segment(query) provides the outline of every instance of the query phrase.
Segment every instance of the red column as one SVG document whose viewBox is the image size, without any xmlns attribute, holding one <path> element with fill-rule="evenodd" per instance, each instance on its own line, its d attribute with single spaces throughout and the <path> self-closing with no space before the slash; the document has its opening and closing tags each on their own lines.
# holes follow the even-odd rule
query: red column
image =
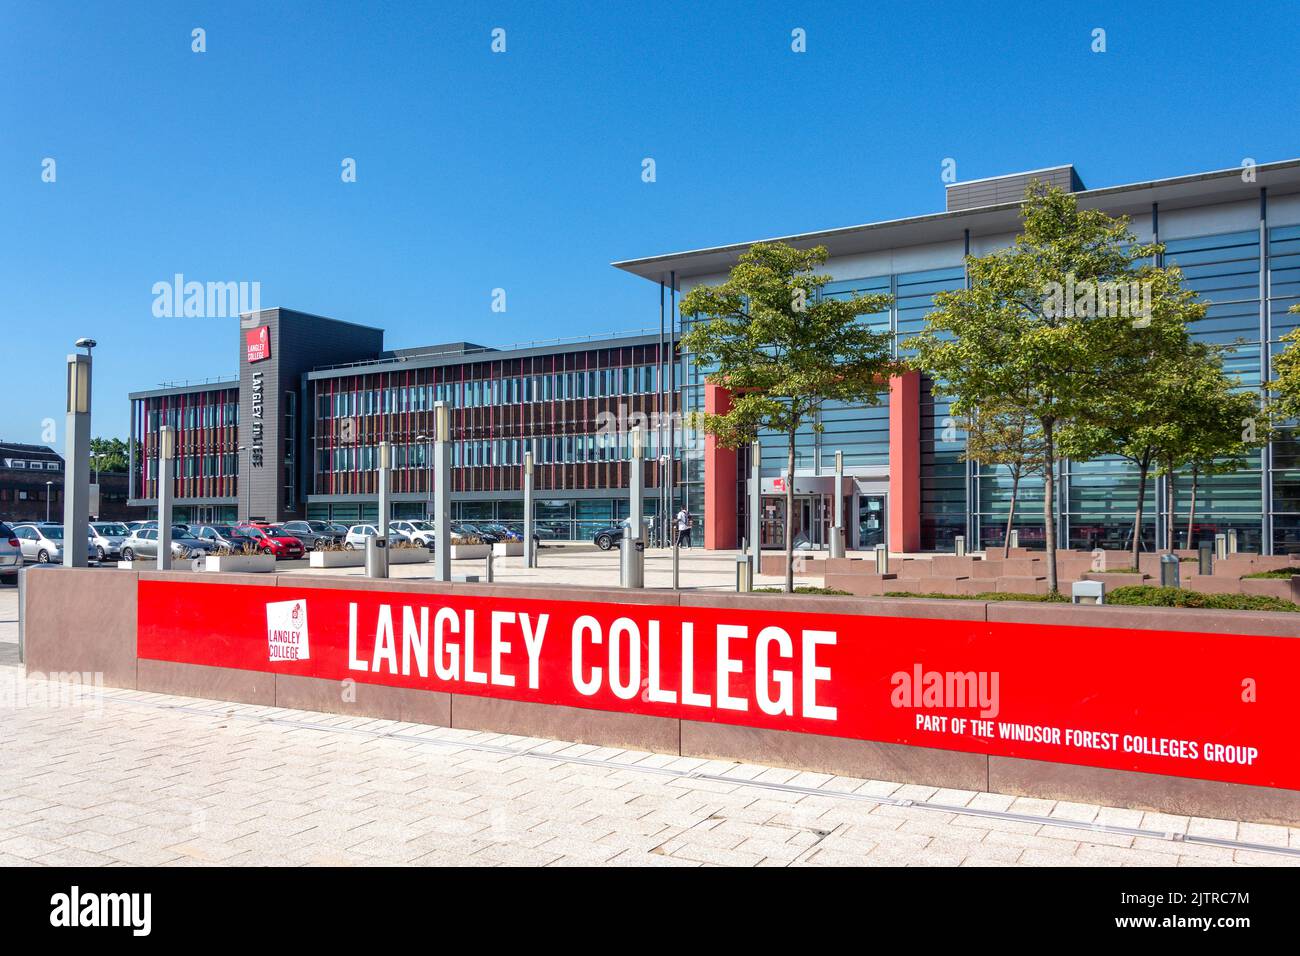
<svg viewBox="0 0 1300 956">
<path fill-rule="evenodd" d="M 908 372 L 890 379 L 889 409 L 890 431 L 888 544 L 891 552 L 912 552 L 920 549 L 921 478 L 920 472 L 920 373 Z"/>
<path fill-rule="evenodd" d="M 704 547 L 709 550 L 733 548 L 737 546 L 736 511 L 736 480 L 737 451 L 720 446 L 715 436 L 706 434 L 704 457 L 704 490 L 705 506 Z M 724 387 L 706 381 L 705 390 L 705 413 L 710 414 L 724 414 L 732 408 L 731 392 Z"/>
</svg>

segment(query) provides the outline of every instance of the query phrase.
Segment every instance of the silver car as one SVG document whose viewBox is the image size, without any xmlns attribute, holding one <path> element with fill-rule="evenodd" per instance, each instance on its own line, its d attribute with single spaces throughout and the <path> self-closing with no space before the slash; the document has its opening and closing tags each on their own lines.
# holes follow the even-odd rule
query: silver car
<svg viewBox="0 0 1300 956">
<path fill-rule="evenodd" d="M 117 558 L 120 554 L 122 543 L 130 533 L 129 529 L 123 524 L 111 522 L 91 522 L 90 527 L 90 538 L 95 548 L 97 559 L 101 562 Z"/>
<path fill-rule="evenodd" d="M 12 529 L 19 542 L 24 560 L 42 564 L 63 562 L 64 529 L 62 524 L 41 524 L 22 524 Z M 88 537 L 86 541 L 87 556 L 88 560 L 98 560 L 94 546 Z"/>
<path fill-rule="evenodd" d="M 158 528 L 139 528 L 122 542 L 121 555 L 123 560 L 150 559 L 157 557 L 159 532 Z M 171 546 L 172 557 L 181 559 L 205 556 L 215 549 L 213 543 L 197 537 L 185 527 L 178 526 L 173 528 Z"/>
<path fill-rule="evenodd" d="M 24 563 L 19 540 L 14 530 L 0 521 L 0 581 L 7 583 L 15 583 L 18 571 Z"/>
</svg>

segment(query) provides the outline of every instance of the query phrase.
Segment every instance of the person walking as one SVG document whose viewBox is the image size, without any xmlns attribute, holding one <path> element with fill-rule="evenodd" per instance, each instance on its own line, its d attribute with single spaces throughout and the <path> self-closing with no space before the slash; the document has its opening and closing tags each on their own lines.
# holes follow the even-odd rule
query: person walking
<svg viewBox="0 0 1300 956">
<path fill-rule="evenodd" d="M 679 547 L 683 546 L 689 549 L 691 546 L 691 533 L 692 519 L 684 505 L 676 516 L 676 520 L 678 535 L 677 543 Z"/>
</svg>

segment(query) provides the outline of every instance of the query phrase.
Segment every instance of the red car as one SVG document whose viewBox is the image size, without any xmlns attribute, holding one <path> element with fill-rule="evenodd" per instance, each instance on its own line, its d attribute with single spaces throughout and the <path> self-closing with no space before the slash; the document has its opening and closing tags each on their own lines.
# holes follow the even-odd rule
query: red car
<svg viewBox="0 0 1300 956">
<path fill-rule="evenodd" d="M 260 527 L 246 523 L 238 528 L 239 534 L 248 539 L 250 543 L 264 553 L 272 554 L 278 559 L 301 559 L 305 553 L 302 541 L 283 530 L 282 526 L 270 524 Z"/>
</svg>

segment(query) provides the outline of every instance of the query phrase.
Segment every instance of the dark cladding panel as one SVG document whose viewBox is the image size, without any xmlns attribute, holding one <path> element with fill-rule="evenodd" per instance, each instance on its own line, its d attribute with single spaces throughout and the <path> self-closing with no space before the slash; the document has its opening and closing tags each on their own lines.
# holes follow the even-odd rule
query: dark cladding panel
<svg viewBox="0 0 1300 956">
<path fill-rule="evenodd" d="M 948 212 L 1021 201 L 1025 198 L 1026 189 L 1035 180 L 1072 192 L 1083 190 L 1083 185 L 1071 164 L 1054 168 L 996 177 L 949 185 L 946 191 L 946 208 Z"/>
<path fill-rule="evenodd" d="M 295 394 L 298 437 L 295 466 L 301 475 L 302 456 L 310 452 L 302 437 L 305 432 L 301 375 L 318 366 L 375 360 L 383 350 L 383 331 L 288 309 L 269 309 L 248 317 L 239 330 L 240 370 L 240 444 L 245 448 L 240 457 L 241 480 L 239 514 L 241 519 L 253 516 L 282 520 L 303 515 L 306 490 L 299 479 L 295 501 L 287 508 L 285 472 L 287 392 Z"/>
</svg>

